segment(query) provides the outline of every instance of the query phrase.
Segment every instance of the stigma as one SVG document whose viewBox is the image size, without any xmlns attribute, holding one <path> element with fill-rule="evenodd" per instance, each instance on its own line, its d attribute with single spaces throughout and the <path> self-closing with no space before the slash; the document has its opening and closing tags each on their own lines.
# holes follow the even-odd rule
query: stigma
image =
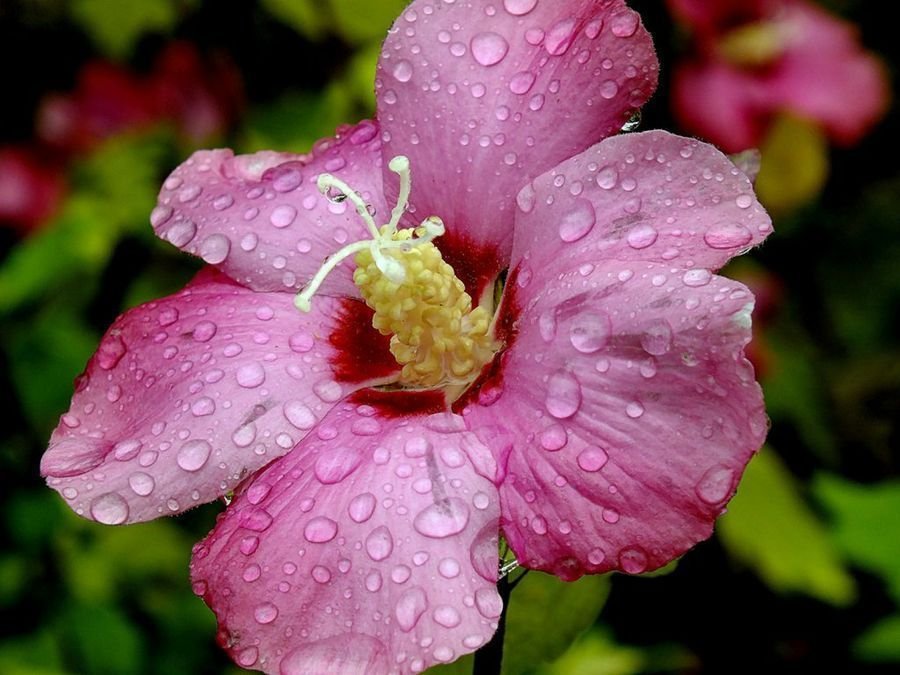
<svg viewBox="0 0 900 675">
<path fill-rule="evenodd" d="M 344 182 L 330 174 L 320 174 L 317 179 L 318 189 L 324 194 L 338 193 L 351 202 L 366 225 L 371 238 L 349 244 L 330 256 L 294 300 L 300 311 L 309 311 L 311 299 L 329 273 L 344 259 L 353 256 L 356 267 L 353 279 L 367 305 L 374 311 L 372 324 L 382 335 L 390 335 L 390 351 L 402 369 L 396 384 L 412 388 L 455 387 L 472 383 L 501 346 L 491 336 L 491 312 L 485 307 L 473 307 L 472 299 L 450 265 L 445 262 L 433 240 L 445 233 L 445 226 L 438 216 L 428 216 L 417 228 L 401 229 L 397 226 L 408 206 L 411 184 L 410 162 L 405 156 L 396 156 L 387 165 L 399 177 L 400 187 L 397 201 L 388 223 L 378 226 L 363 199 Z"/>
</svg>

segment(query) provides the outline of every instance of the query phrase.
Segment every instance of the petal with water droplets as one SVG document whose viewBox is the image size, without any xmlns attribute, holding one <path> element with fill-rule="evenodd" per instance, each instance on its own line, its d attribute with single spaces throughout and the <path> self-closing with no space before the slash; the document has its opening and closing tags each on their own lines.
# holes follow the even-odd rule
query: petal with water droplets
<svg viewBox="0 0 900 675">
<path fill-rule="evenodd" d="M 430 423 L 427 418 L 403 421 L 364 416 L 352 405 L 342 404 L 320 423 L 324 433 L 306 438 L 295 451 L 268 466 L 229 507 L 208 538 L 195 549 L 192 567 L 194 585 L 217 614 L 222 634 L 231 636 L 226 645 L 237 662 L 252 648 L 255 668 L 270 672 L 388 672 L 399 663 L 403 672 L 418 672 L 431 665 L 452 660 L 486 643 L 494 632 L 502 603 L 496 591 L 499 503 L 495 486 L 477 474 L 460 446 L 470 433 Z M 322 480 L 317 469 L 321 459 L 336 453 L 355 454 L 357 468 L 338 481 Z M 251 549 L 241 547 L 249 532 L 247 525 L 262 509 L 272 520 Z M 351 430 L 360 419 L 376 419 L 381 427 L 378 434 L 358 435 Z M 439 448 L 456 448 L 463 461 L 450 465 L 439 458 Z"/>
<path fill-rule="evenodd" d="M 545 570 L 566 578 L 613 569 L 636 573 L 662 566 L 711 533 L 712 524 L 734 492 L 744 466 L 762 442 L 767 430 L 761 392 L 743 350 L 750 338 L 749 312 L 754 298 L 742 284 L 707 273 L 702 285 L 680 270 L 653 263 L 604 262 L 594 265 L 588 273 L 559 259 L 546 273 L 553 283 L 543 287 L 517 320 L 518 332 L 503 365 L 503 395 L 486 407 L 476 402 L 462 413 L 470 428 L 490 445 L 490 437 L 512 437 L 505 479 L 500 488 L 506 538 L 524 566 Z M 550 338 L 541 330 L 541 316 L 549 312 L 555 315 L 558 328 Z"/>
<path fill-rule="evenodd" d="M 332 173 L 358 192 L 383 222 L 389 218 L 389 210 L 384 206 L 381 181 L 381 147 L 377 123 L 365 120 L 354 127 L 342 127 L 335 138 L 320 140 L 308 156 L 267 151 L 236 156 L 229 150 L 199 151 L 177 168 L 164 183 L 150 221 L 158 236 L 218 267 L 233 279 L 255 290 L 286 291 L 301 289 L 321 267 L 323 260 L 351 241 L 370 236 L 354 207 L 339 194 L 330 197 L 320 194 L 315 181 L 321 173 Z M 352 265 L 342 265 L 326 279 L 321 294 L 359 296 L 351 280 Z"/>
<path fill-rule="evenodd" d="M 54 433 L 41 464 L 42 474 L 78 514 L 109 524 L 146 520 L 175 513 L 219 497 L 255 470 L 291 449 L 335 403 L 335 397 L 322 398 L 316 391 L 337 387 L 339 397 L 353 388 L 335 383 L 327 365 L 335 350 L 327 341 L 312 337 L 333 323 L 339 301 L 322 297 L 307 315 L 294 309 L 291 294 L 251 292 L 210 269 L 178 294 L 129 310 L 108 331 L 79 381 L 69 410 Z M 332 474 L 347 469 L 339 463 L 323 470 Z"/>
<path fill-rule="evenodd" d="M 442 3 L 436 12 L 429 0 L 416 0 L 396 21 L 382 49 L 376 80 L 376 91 L 387 156 L 402 154 L 411 158 L 413 199 L 417 219 L 435 213 L 451 226 L 449 233 L 496 249 L 503 260 L 510 250 L 516 194 L 525 182 L 601 138 L 617 132 L 630 115 L 646 101 L 656 86 L 658 64 L 650 39 L 636 15 L 619 0 L 602 3 L 569 3 L 550 1 L 513 0 L 502 3 Z M 618 36 L 611 27 L 623 16 L 632 19 L 632 32 Z M 396 179 L 389 174 L 384 181 L 388 194 L 396 194 Z M 569 236 L 578 236 L 585 226 L 578 222 Z"/>
</svg>

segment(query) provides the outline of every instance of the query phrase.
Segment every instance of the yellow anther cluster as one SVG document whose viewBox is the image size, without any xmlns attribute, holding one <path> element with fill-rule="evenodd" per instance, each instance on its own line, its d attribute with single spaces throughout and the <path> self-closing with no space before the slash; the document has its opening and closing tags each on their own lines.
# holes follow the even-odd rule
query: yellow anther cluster
<svg viewBox="0 0 900 675">
<path fill-rule="evenodd" d="M 384 249 L 384 254 L 400 262 L 404 271 L 402 282 L 391 281 L 382 273 L 369 250 L 360 251 L 355 258 L 357 268 L 353 278 L 368 305 L 375 313 L 373 325 L 383 335 L 392 335 L 390 346 L 392 353 L 402 367 L 400 383 L 421 388 L 471 381 L 496 352 L 497 346 L 488 333 L 491 316 L 483 307 L 472 308 L 472 300 L 450 266 L 443 260 L 439 250 L 430 242 L 413 246 Z M 399 230 L 391 234 L 383 227 L 381 233 L 396 242 L 411 240 L 414 230 L 409 229 Z M 421 237 L 425 229 L 420 228 L 414 232 Z"/>
</svg>

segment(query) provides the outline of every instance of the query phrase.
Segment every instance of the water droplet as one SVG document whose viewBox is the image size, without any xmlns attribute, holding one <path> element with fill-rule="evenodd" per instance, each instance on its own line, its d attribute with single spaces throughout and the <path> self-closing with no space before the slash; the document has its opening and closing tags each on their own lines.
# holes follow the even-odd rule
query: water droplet
<svg viewBox="0 0 900 675">
<path fill-rule="evenodd" d="M 393 538 L 387 527 L 382 525 L 374 529 L 367 537 L 365 541 L 366 552 L 372 560 L 377 562 L 383 560 L 389 556 L 393 550 L 394 544 Z"/>
<path fill-rule="evenodd" d="M 477 590 L 475 594 L 475 601 L 477 609 L 485 618 L 494 619 L 500 617 L 503 607 L 503 600 L 494 588 L 485 587 Z"/>
<path fill-rule="evenodd" d="M 433 610 L 432 617 L 436 623 L 447 628 L 453 628 L 457 626 L 461 623 L 461 617 L 458 611 L 453 607 L 446 605 L 440 605 Z"/>
<path fill-rule="evenodd" d="M 267 483 L 261 482 L 257 482 L 250 486 L 247 491 L 247 498 L 250 503 L 257 506 L 260 503 L 269 495 L 271 488 Z"/>
<path fill-rule="evenodd" d="M 728 249 L 741 247 L 745 246 L 751 242 L 753 237 L 752 233 L 744 225 L 737 223 L 723 223 L 710 228 L 704 235 L 704 240 L 711 248 L 718 249 Z"/>
<path fill-rule="evenodd" d="M 584 237 L 593 227 L 596 221 L 596 214 L 591 202 L 584 198 L 578 198 L 570 209 L 562 218 L 559 224 L 559 235 L 562 240 L 570 243 L 578 240 Z"/>
<path fill-rule="evenodd" d="M 517 94 L 522 95 L 530 91 L 535 81 L 535 74 L 528 71 L 522 71 L 512 76 L 508 86 L 511 92 Z"/>
<path fill-rule="evenodd" d="M 590 446 L 579 453 L 577 460 L 578 466 L 583 470 L 589 472 L 595 472 L 600 470 L 608 462 L 608 455 L 604 449 L 594 446 Z"/>
<path fill-rule="evenodd" d="M 308 430 L 313 428 L 316 424 L 317 420 L 315 415 L 309 407 L 300 401 L 286 401 L 283 407 L 283 412 L 286 419 L 296 428 L 302 430 Z"/>
<path fill-rule="evenodd" d="M 294 190 L 302 184 L 302 175 L 300 171 L 288 165 L 282 165 L 271 170 L 266 176 L 272 180 L 272 186 L 277 192 L 284 193 Z"/>
<path fill-rule="evenodd" d="M 610 20 L 611 30 L 616 37 L 625 38 L 633 36 L 637 30 L 639 23 L 638 15 L 633 11 L 627 9 L 614 15 Z"/>
<path fill-rule="evenodd" d="M 521 189 L 516 198 L 518 208 L 524 213 L 530 213 L 534 208 L 536 200 L 536 194 L 533 185 L 529 183 Z"/>
<path fill-rule="evenodd" d="M 609 190 L 615 187 L 618 181 L 618 171 L 612 166 L 606 166 L 599 170 L 596 177 L 596 181 L 599 187 L 603 189 Z"/>
<path fill-rule="evenodd" d="M 483 32 L 475 35 L 471 40 L 470 47 L 473 55 L 476 61 L 483 66 L 491 66 L 500 62 L 507 54 L 509 47 L 508 43 L 502 36 L 497 33 L 491 32 Z"/>
<path fill-rule="evenodd" d="M 555 308 L 551 308 L 541 313 L 538 319 L 538 324 L 539 332 L 543 340 L 549 343 L 555 338 L 557 330 L 557 321 Z"/>
<path fill-rule="evenodd" d="M 570 342 L 576 350 L 582 353 L 594 353 L 606 346 L 612 331 L 610 319 L 606 314 L 590 311 L 579 313 L 570 323 Z"/>
<path fill-rule="evenodd" d="M 754 199 L 752 195 L 746 193 L 736 196 L 735 203 L 739 208 L 744 209 L 749 208 L 753 203 Z"/>
<path fill-rule="evenodd" d="M 213 338 L 217 331 L 217 325 L 211 321 L 205 320 L 197 323 L 192 332 L 192 337 L 195 341 L 203 343 L 207 342 Z"/>
<path fill-rule="evenodd" d="M 90 515 L 99 523 L 110 525 L 117 525 L 125 522 L 129 514 L 128 502 L 119 494 L 114 492 L 110 492 L 99 496 L 93 500 L 90 506 Z"/>
<path fill-rule="evenodd" d="M 503 5 L 507 12 L 514 16 L 524 16 L 533 10 L 537 4 L 537 0 L 504 0 Z"/>
<path fill-rule="evenodd" d="M 417 586 L 406 591 L 399 598 L 395 607 L 395 615 L 399 627 L 405 632 L 411 631 L 415 626 L 421 616 L 427 608 L 427 597 L 425 592 L 422 588 Z"/>
<path fill-rule="evenodd" d="M 618 92 L 618 84 L 612 80 L 606 80 L 600 85 L 599 92 L 602 98 L 609 100 L 614 98 Z"/>
<path fill-rule="evenodd" d="M 414 528 L 422 535 L 433 538 L 445 538 L 459 533 L 467 526 L 469 518 L 469 510 L 466 504 L 458 498 L 452 497 L 435 502 L 418 513 L 414 520 Z"/>
<path fill-rule="evenodd" d="M 650 246 L 656 242 L 658 237 L 658 232 L 652 225 L 646 224 L 641 224 L 632 228 L 628 233 L 626 240 L 629 246 L 638 250 L 646 248 Z"/>
<path fill-rule="evenodd" d="M 96 357 L 99 367 L 105 370 L 111 370 L 116 366 L 127 351 L 126 346 L 117 331 L 113 331 L 108 334 L 104 338 L 99 346 Z"/>
<path fill-rule="evenodd" d="M 445 578 L 450 579 L 455 578 L 460 574 L 461 568 L 457 560 L 453 558 L 443 558 L 438 565 L 438 572 Z"/>
<path fill-rule="evenodd" d="M 215 402 L 209 397 L 201 397 L 194 402 L 191 406 L 191 411 L 194 416 L 199 417 L 208 416 L 215 412 L 216 408 Z"/>
<path fill-rule="evenodd" d="M 336 536 L 338 529 L 337 523 L 333 520 L 324 516 L 318 516 L 310 520 L 304 529 L 304 536 L 307 541 L 314 543 L 324 543 L 332 540 Z"/>
<path fill-rule="evenodd" d="M 633 419 L 636 419 L 642 416 L 645 410 L 642 404 L 638 401 L 634 401 L 627 404 L 625 412 L 626 412 L 627 416 Z"/>
<path fill-rule="evenodd" d="M 646 570 L 648 563 L 647 556 L 643 549 L 637 546 L 624 548 L 619 554 L 619 565 L 624 572 L 631 574 L 640 574 Z"/>
<path fill-rule="evenodd" d="M 197 231 L 196 224 L 190 220 L 182 220 L 174 223 L 169 227 L 164 236 L 170 243 L 179 248 L 183 248 L 195 238 Z"/>
<path fill-rule="evenodd" d="M 138 453 L 143 445 L 141 441 L 136 439 L 129 439 L 118 442 L 113 448 L 113 455 L 116 460 L 121 461 L 127 461 L 134 458 Z"/>
<path fill-rule="evenodd" d="M 205 238 L 201 243 L 199 249 L 199 256 L 206 262 L 212 264 L 217 264 L 223 262 L 227 257 L 230 251 L 231 243 L 229 239 L 223 234 L 216 233 Z"/>
<path fill-rule="evenodd" d="M 323 484 L 328 485 L 338 483 L 351 474 L 360 464 L 362 460 L 362 454 L 354 449 L 346 447 L 340 447 L 327 450 L 317 458 L 314 470 L 317 479 Z"/>
<path fill-rule="evenodd" d="M 573 374 L 565 370 L 560 370 L 553 374 L 549 379 L 545 403 L 547 411 L 554 417 L 561 419 L 569 418 L 577 412 L 581 404 L 582 396 L 580 384 Z"/>
<path fill-rule="evenodd" d="M 559 424 L 553 424 L 540 433 L 540 443 L 542 448 L 548 451 L 553 452 L 557 451 L 566 445 L 568 438 L 565 428 Z"/>
<path fill-rule="evenodd" d="M 254 609 L 254 617 L 257 622 L 264 625 L 273 622 L 277 617 L 279 612 L 277 607 L 272 602 L 263 602 Z"/>
<path fill-rule="evenodd" d="M 147 496 L 152 493 L 155 487 L 155 481 L 150 475 L 143 472 L 135 472 L 129 476 L 128 481 L 130 487 L 135 494 L 139 496 Z"/>
<path fill-rule="evenodd" d="M 253 646 L 243 649 L 237 653 L 236 661 L 241 667 L 248 668 L 252 667 L 258 661 L 258 647 Z"/>
<path fill-rule="evenodd" d="M 572 18 L 566 18 L 554 24 L 546 35 L 544 42 L 544 47 L 550 55 L 557 56 L 564 54 L 570 47 L 575 36 L 576 19 Z"/>
<path fill-rule="evenodd" d="M 413 72 L 413 66 L 408 60 L 402 59 L 395 64 L 392 73 L 393 77 L 397 80 L 402 83 L 408 82 L 412 78 Z"/>
<path fill-rule="evenodd" d="M 239 543 L 239 549 L 241 553 L 248 556 L 253 554 L 258 549 L 259 543 L 259 537 L 251 535 L 249 536 L 243 537 Z"/>
<path fill-rule="evenodd" d="M 699 498 L 706 503 L 711 505 L 715 505 L 719 504 L 728 498 L 732 493 L 735 480 L 735 474 L 734 470 L 724 465 L 715 465 L 705 472 L 696 487 L 696 491 Z"/>
<path fill-rule="evenodd" d="M 241 387 L 248 388 L 254 388 L 260 386 L 265 380 L 265 371 L 261 364 L 257 362 L 243 364 L 236 372 L 236 381 Z"/>
<path fill-rule="evenodd" d="M 297 209 L 291 205 L 280 205 L 274 209 L 270 215 L 270 223 L 277 228 L 283 228 L 287 227 L 293 223 L 297 215 Z"/>
<path fill-rule="evenodd" d="M 184 443 L 179 451 L 176 460 L 180 468 L 186 471 L 192 472 L 199 471 L 207 462 L 212 451 L 212 447 L 207 441 L 198 439 Z"/>
<path fill-rule="evenodd" d="M 159 205 L 154 207 L 150 215 L 150 222 L 153 228 L 157 229 L 167 222 L 171 218 L 174 213 L 174 209 L 170 206 Z"/>
<path fill-rule="evenodd" d="M 668 322 L 664 319 L 658 319 L 645 326 L 644 330 L 641 336 L 641 347 L 648 353 L 655 356 L 663 355 L 671 349 L 673 342 L 673 334 L 672 329 Z"/>
<path fill-rule="evenodd" d="M 701 287 L 706 285 L 711 281 L 712 277 L 711 272 L 705 269 L 693 269 L 685 272 L 682 278 L 684 284 L 689 287 Z"/>
</svg>

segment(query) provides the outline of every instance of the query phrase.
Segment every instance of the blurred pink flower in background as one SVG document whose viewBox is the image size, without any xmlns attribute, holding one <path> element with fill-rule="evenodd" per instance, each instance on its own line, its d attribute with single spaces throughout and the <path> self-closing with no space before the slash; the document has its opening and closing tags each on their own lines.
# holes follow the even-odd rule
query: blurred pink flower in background
<svg viewBox="0 0 900 675">
<path fill-rule="evenodd" d="M 15 227 L 27 232 L 55 214 L 65 193 L 66 184 L 63 167 L 58 160 L 53 158 L 51 153 L 43 153 L 31 148 L 16 146 L 0 147 L 0 224 Z"/>
<path fill-rule="evenodd" d="M 710 140 L 730 153 L 761 145 L 774 117 L 785 113 L 814 122 L 838 145 L 853 145 L 882 117 L 888 105 L 889 93 L 885 69 L 878 59 L 863 49 L 854 27 L 805 0 L 667 0 L 671 11 L 691 32 L 693 53 L 674 70 L 672 100 L 673 112 L 684 129 Z"/>
<path fill-rule="evenodd" d="M 202 56 L 194 45 L 185 41 L 167 44 L 157 58 L 150 75 L 141 76 L 112 62 L 97 61 L 86 64 L 79 75 L 77 87 L 72 93 L 49 95 L 43 102 L 38 113 L 37 134 L 40 140 L 49 145 L 71 153 L 87 151 L 104 139 L 121 132 L 139 130 L 161 122 L 171 122 L 180 134 L 196 143 L 223 133 L 236 118 L 243 105 L 241 77 L 232 64 L 221 57 L 211 58 Z"/>
</svg>

